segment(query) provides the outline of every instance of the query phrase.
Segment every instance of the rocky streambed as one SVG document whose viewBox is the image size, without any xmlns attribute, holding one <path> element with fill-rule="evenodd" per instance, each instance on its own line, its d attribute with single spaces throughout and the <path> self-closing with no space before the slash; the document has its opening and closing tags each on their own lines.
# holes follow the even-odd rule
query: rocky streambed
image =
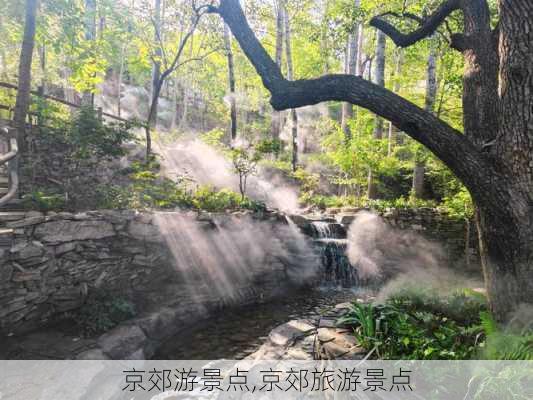
<svg viewBox="0 0 533 400">
<path fill-rule="evenodd" d="M 339 350 L 333 354 L 333 339 L 338 339 L 341 335 L 353 337 L 349 330 L 335 328 L 335 322 L 345 308 L 339 303 L 346 304 L 357 298 L 368 299 L 371 294 L 362 290 L 325 287 L 318 287 L 292 293 L 271 302 L 226 310 L 210 317 L 191 328 L 183 331 L 167 340 L 156 351 L 153 359 L 223 359 L 238 360 L 246 358 L 275 359 L 312 359 L 329 356 L 339 356 L 343 351 Z M 338 340 L 336 344 L 347 350 L 341 355 L 349 353 L 352 349 L 351 338 L 343 344 Z M 318 347 L 320 340 L 330 343 L 322 350 Z"/>
</svg>

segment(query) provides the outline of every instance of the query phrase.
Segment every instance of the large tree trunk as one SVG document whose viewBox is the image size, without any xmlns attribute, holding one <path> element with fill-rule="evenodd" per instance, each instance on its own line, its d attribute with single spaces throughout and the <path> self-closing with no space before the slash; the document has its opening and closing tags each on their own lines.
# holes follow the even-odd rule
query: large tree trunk
<svg viewBox="0 0 533 400">
<path fill-rule="evenodd" d="M 230 136 L 232 141 L 236 139 L 237 135 L 237 118 L 236 95 L 236 88 L 234 66 L 234 61 L 231 40 L 231 33 L 228 26 L 224 23 L 224 40 L 228 65 L 228 73 L 230 112 Z"/>
<path fill-rule="evenodd" d="M 482 260 L 491 307 L 494 313 L 502 319 L 522 304 L 531 306 L 533 302 L 533 130 L 533 3 L 528 0 L 500 0 L 499 49 L 499 125 L 492 151 L 502 163 L 502 168 L 510 182 L 510 186 L 495 188 L 504 198 L 497 209 L 478 204 L 477 223 L 480 236 Z M 486 102 L 493 103 L 484 105 L 488 110 L 498 107 L 497 98 L 487 98 Z M 498 118 L 492 114 L 487 119 Z M 490 64 L 488 74 L 493 73 Z"/>
<path fill-rule="evenodd" d="M 358 71 L 359 54 L 360 50 L 359 46 L 359 32 L 361 24 L 357 23 L 352 33 L 351 31 L 348 36 L 348 44 L 346 54 L 346 68 L 344 73 L 356 75 Z M 348 143 L 352 137 L 352 133 L 348 121 L 355 117 L 354 105 L 345 101 L 342 106 L 341 128 L 344 133 L 346 142 Z M 360 6 L 361 0 L 354 0 L 354 6 L 357 10 Z"/>
<path fill-rule="evenodd" d="M 377 29 L 377 31 L 375 61 L 375 66 L 374 79 L 377 86 L 384 87 L 385 85 L 385 61 L 386 37 L 384 33 Z M 367 195 L 368 199 L 373 199 L 377 198 L 377 190 L 374 173 L 370 168 L 368 176 L 368 186 Z M 373 137 L 375 139 L 382 139 L 383 137 L 384 120 L 377 114 L 375 118 Z"/>
<path fill-rule="evenodd" d="M 26 118 L 30 103 L 31 81 L 31 71 L 35 41 L 36 19 L 38 0 L 26 0 L 26 8 L 24 34 L 21 50 L 18 73 L 18 88 L 14 113 L 14 123 L 17 134 L 17 140 L 19 149 L 24 150 L 26 147 Z"/>
<path fill-rule="evenodd" d="M 468 188 L 476 204 L 481 256 L 490 306 L 496 318 L 503 321 L 510 318 L 521 305 L 533 306 L 533 165 L 533 39 L 533 3 L 529 0 L 499 0 L 500 21 L 496 30 L 491 30 L 489 6 L 486 0 L 446 0 L 429 16 L 419 19 L 420 24 L 413 32 L 403 34 L 382 16 L 373 18 L 370 24 L 387 34 L 397 46 L 407 47 L 433 35 L 438 27 L 455 11 L 461 11 L 465 21 L 463 34 L 453 34 L 451 44 L 453 48 L 462 52 L 465 59 L 464 94 L 464 134 L 429 112 L 383 88 L 357 77 L 346 75 L 327 75 L 319 78 L 288 82 L 254 35 L 237 0 L 220 0 L 220 6 L 215 9 L 224 19 L 272 95 L 271 103 L 275 109 L 282 110 L 330 101 L 347 101 L 365 108 L 390 121 L 397 127 L 433 152 Z"/>
</svg>

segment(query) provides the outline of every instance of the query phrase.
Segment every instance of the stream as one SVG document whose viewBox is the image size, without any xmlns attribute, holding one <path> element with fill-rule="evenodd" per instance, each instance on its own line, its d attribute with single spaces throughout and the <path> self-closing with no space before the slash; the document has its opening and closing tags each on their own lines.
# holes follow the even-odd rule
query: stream
<svg viewBox="0 0 533 400">
<path fill-rule="evenodd" d="M 158 359 L 204 360 L 211 359 L 226 359 L 237 360 L 245 358 L 257 350 L 266 340 L 270 331 L 277 326 L 294 319 L 316 318 L 323 312 L 339 303 L 352 301 L 364 294 L 361 290 L 346 288 L 318 287 L 299 291 L 276 301 L 224 310 L 221 314 L 214 316 L 190 329 L 181 332 L 161 345 L 153 358 Z"/>
</svg>

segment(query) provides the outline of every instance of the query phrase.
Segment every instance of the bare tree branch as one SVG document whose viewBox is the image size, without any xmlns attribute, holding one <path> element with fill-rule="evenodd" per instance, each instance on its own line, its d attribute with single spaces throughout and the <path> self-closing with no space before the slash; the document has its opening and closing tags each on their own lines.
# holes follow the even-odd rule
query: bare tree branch
<svg viewBox="0 0 533 400">
<path fill-rule="evenodd" d="M 374 17 L 370 22 L 370 25 L 380 30 L 390 37 L 395 44 L 400 47 L 407 47 L 419 41 L 432 35 L 450 14 L 454 11 L 460 9 L 461 5 L 460 0 L 447 0 L 430 16 L 425 19 L 422 19 L 411 14 L 407 15 L 410 19 L 414 19 L 421 23 L 420 27 L 412 32 L 407 34 L 402 33 L 395 27 L 381 16 Z M 385 15 L 395 15 L 392 13 L 386 13 Z"/>
</svg>

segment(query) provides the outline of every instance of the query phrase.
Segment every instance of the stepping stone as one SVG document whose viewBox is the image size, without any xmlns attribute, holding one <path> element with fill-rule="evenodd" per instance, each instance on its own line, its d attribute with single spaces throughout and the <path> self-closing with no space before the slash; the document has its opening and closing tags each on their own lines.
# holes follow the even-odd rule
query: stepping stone
<svg viewBox="0 0 533 400">
<path fill-rule="evenodd" d="M 319 324 L 319 328 L 335 328 L 336 326 L 336 319 L 332 318 L 321 318 Z"/>
<path fill-rule="evenodd" d="M 287 346 L 294 342 L 297 339 L 301 338 L 310 334 L 315 331 L 316 327 L 307 320 L 294 320 L 279 326 L 270 332 L 269 339 L 273 344 L 280 346 Z"/>
</svg>

